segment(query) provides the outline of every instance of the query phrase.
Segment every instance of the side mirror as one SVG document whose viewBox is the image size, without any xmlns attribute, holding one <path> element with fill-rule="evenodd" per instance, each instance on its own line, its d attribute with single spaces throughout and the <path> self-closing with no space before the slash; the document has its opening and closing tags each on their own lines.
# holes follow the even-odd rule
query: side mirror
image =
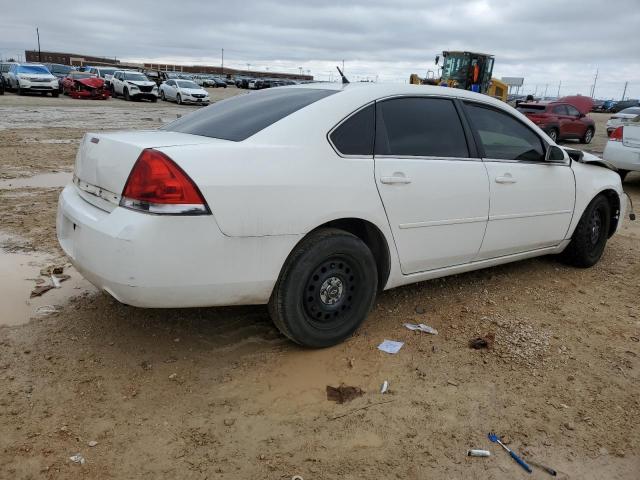
<svg viewBox="0 0 640 480">
<path fill-rule="evenodd" d="M 561 148 L 555 145 L 552 145 L 547 148 L 545 159 L 545 161 L 553 163 L 565 163 L 565 151 Z"/>
<path fill-rule="evenodd" d="M 579 113 L 578 118 L 583 118 L 587 116 L 583 113 Z"/>
</svg>

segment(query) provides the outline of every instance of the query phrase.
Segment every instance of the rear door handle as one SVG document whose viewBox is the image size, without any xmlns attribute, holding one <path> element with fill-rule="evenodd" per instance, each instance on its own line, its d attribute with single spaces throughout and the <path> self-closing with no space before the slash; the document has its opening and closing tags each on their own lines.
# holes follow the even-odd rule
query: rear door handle
<svg viewBox="0 0 640 480">
<path fill-rule="evenodd" d="M 409 184 L 411 183 L 411 179 L 403 175 L 395 174 L 397 175 L 381 177 L 380 182 L 384 184 Z"/>
<path fill-rule="evenodd" d="M 502 176 L 499 176 L 495 178 L 495 182 L 501 184 L 513 184 L 517 182 L 518 181 L 514 178 L 513 178 L 511 174 L 507 173 Z"/>
</svg>

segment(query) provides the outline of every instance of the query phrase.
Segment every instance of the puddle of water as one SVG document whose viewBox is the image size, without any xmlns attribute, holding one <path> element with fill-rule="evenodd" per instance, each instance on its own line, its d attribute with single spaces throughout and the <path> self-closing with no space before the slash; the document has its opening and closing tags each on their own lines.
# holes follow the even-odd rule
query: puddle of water
<svg viewBox="0 0 640 480">
<path fill-rule="evenodd" d="M 41 278 L 46 282 L 41 285 L 49 284 L 51 279 L 40 275 L 40 269 L 52 265 L 52 259 L 48 256 L 37 253 L 11 253 L 0 249 L 0 296 L 2 307 L 2 313 L 0 317 L 0 326 L 13 326 L 27 323 L 33 317 L 53 312 L 63 306 L 69 298 L 95 289 L 72 267 L 65 267 L 64 273 L 72 277 L 61 283 L 61 287 L 49 290 L 39 297 L 30 298 L 30 293 L 36 285 L 34 278 Z"/>
<path fill-rule="evenodd" d="M 56 172 L 36 175 L 29 177 L 24 177 L 12 179 L 6 179 L 0 180 L 0 189 L 12 189 L 29 187 L 40 188 L 63 187 L 72 181 L 73 174 L 70 172 Z"/>
</svg>

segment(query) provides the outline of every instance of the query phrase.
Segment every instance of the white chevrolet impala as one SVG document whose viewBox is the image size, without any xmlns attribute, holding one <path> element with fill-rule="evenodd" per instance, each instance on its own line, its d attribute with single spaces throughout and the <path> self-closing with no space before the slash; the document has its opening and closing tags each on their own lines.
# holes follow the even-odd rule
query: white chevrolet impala
<svg viewBox="0 0 640 480">
<path fill-rule="evenodd" d="M 59 242 L 78 270 L 91 282 L 123 303 L 140 307 L 187 307 L 268 303 L 274 323 L 288 338 L 312 348 L 332 345 L 348 337 L 366 317 L 379 290 L 547 254 L 559 254 L 574 266 L 589 267 L 600 259 L 606 243 L 622 221 L 627 203 L 618 174 L 597 164 L 599 159 L 558 148 L 546 134 L 512 107 L 486 96 L 456 89 L 408 85 L 312 84 L 266 90 L 231 98 L 188 115 L 159 130 L 86 134 L 77 155 L 73 181 L 60 195 L 57 228 Z"/>
</svg>

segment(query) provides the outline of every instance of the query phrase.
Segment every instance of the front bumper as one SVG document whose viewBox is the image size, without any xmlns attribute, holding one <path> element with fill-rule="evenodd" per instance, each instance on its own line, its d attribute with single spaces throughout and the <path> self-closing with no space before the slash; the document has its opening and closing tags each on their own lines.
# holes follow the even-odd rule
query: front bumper
<svg viewBox="0 0 640 480">
<path fill-rule="evenodd" d="M 131 91 L 129 93 L 131 98 L 140 99 L 144 99 L 151 100 L 158 99 L 158 95 L 157 91 L 153 92 L 149 92 Z"/>
<path fill-rule="evenodd" d="M 267 303 L 285 259 L 300 237 L 296 235 L 257 237 L 228 237 L 222 234 L 212 215 L 200 216 L 171 216 L 143 214 L 118 206 L 110 212 L 97 208 L 81 197 L 81 193 L 77 186 L 70 184 L 60 194 L 56 224 L 58 241 L 78 271 L 96 287 L 107 292 L 123 303 L 140 307 L 168 308 Z"/>
<path fill-rule="evenodd" d="M 21 79 L 18 82 L 19 86 L 22 90 L 37 91 L 59 91 L 60 86 L 58 80 L 54 80 L 46 82 L 37 82 Z"/>
<path fill-rule="evenodd" d="M 183 103 L 193 104 L 202 105 L 207 105 L 211 102 L 209 98 L 204 98 L 198 99 L 190 97 L 183 97 L 182 100 Z"/>
</svg>

